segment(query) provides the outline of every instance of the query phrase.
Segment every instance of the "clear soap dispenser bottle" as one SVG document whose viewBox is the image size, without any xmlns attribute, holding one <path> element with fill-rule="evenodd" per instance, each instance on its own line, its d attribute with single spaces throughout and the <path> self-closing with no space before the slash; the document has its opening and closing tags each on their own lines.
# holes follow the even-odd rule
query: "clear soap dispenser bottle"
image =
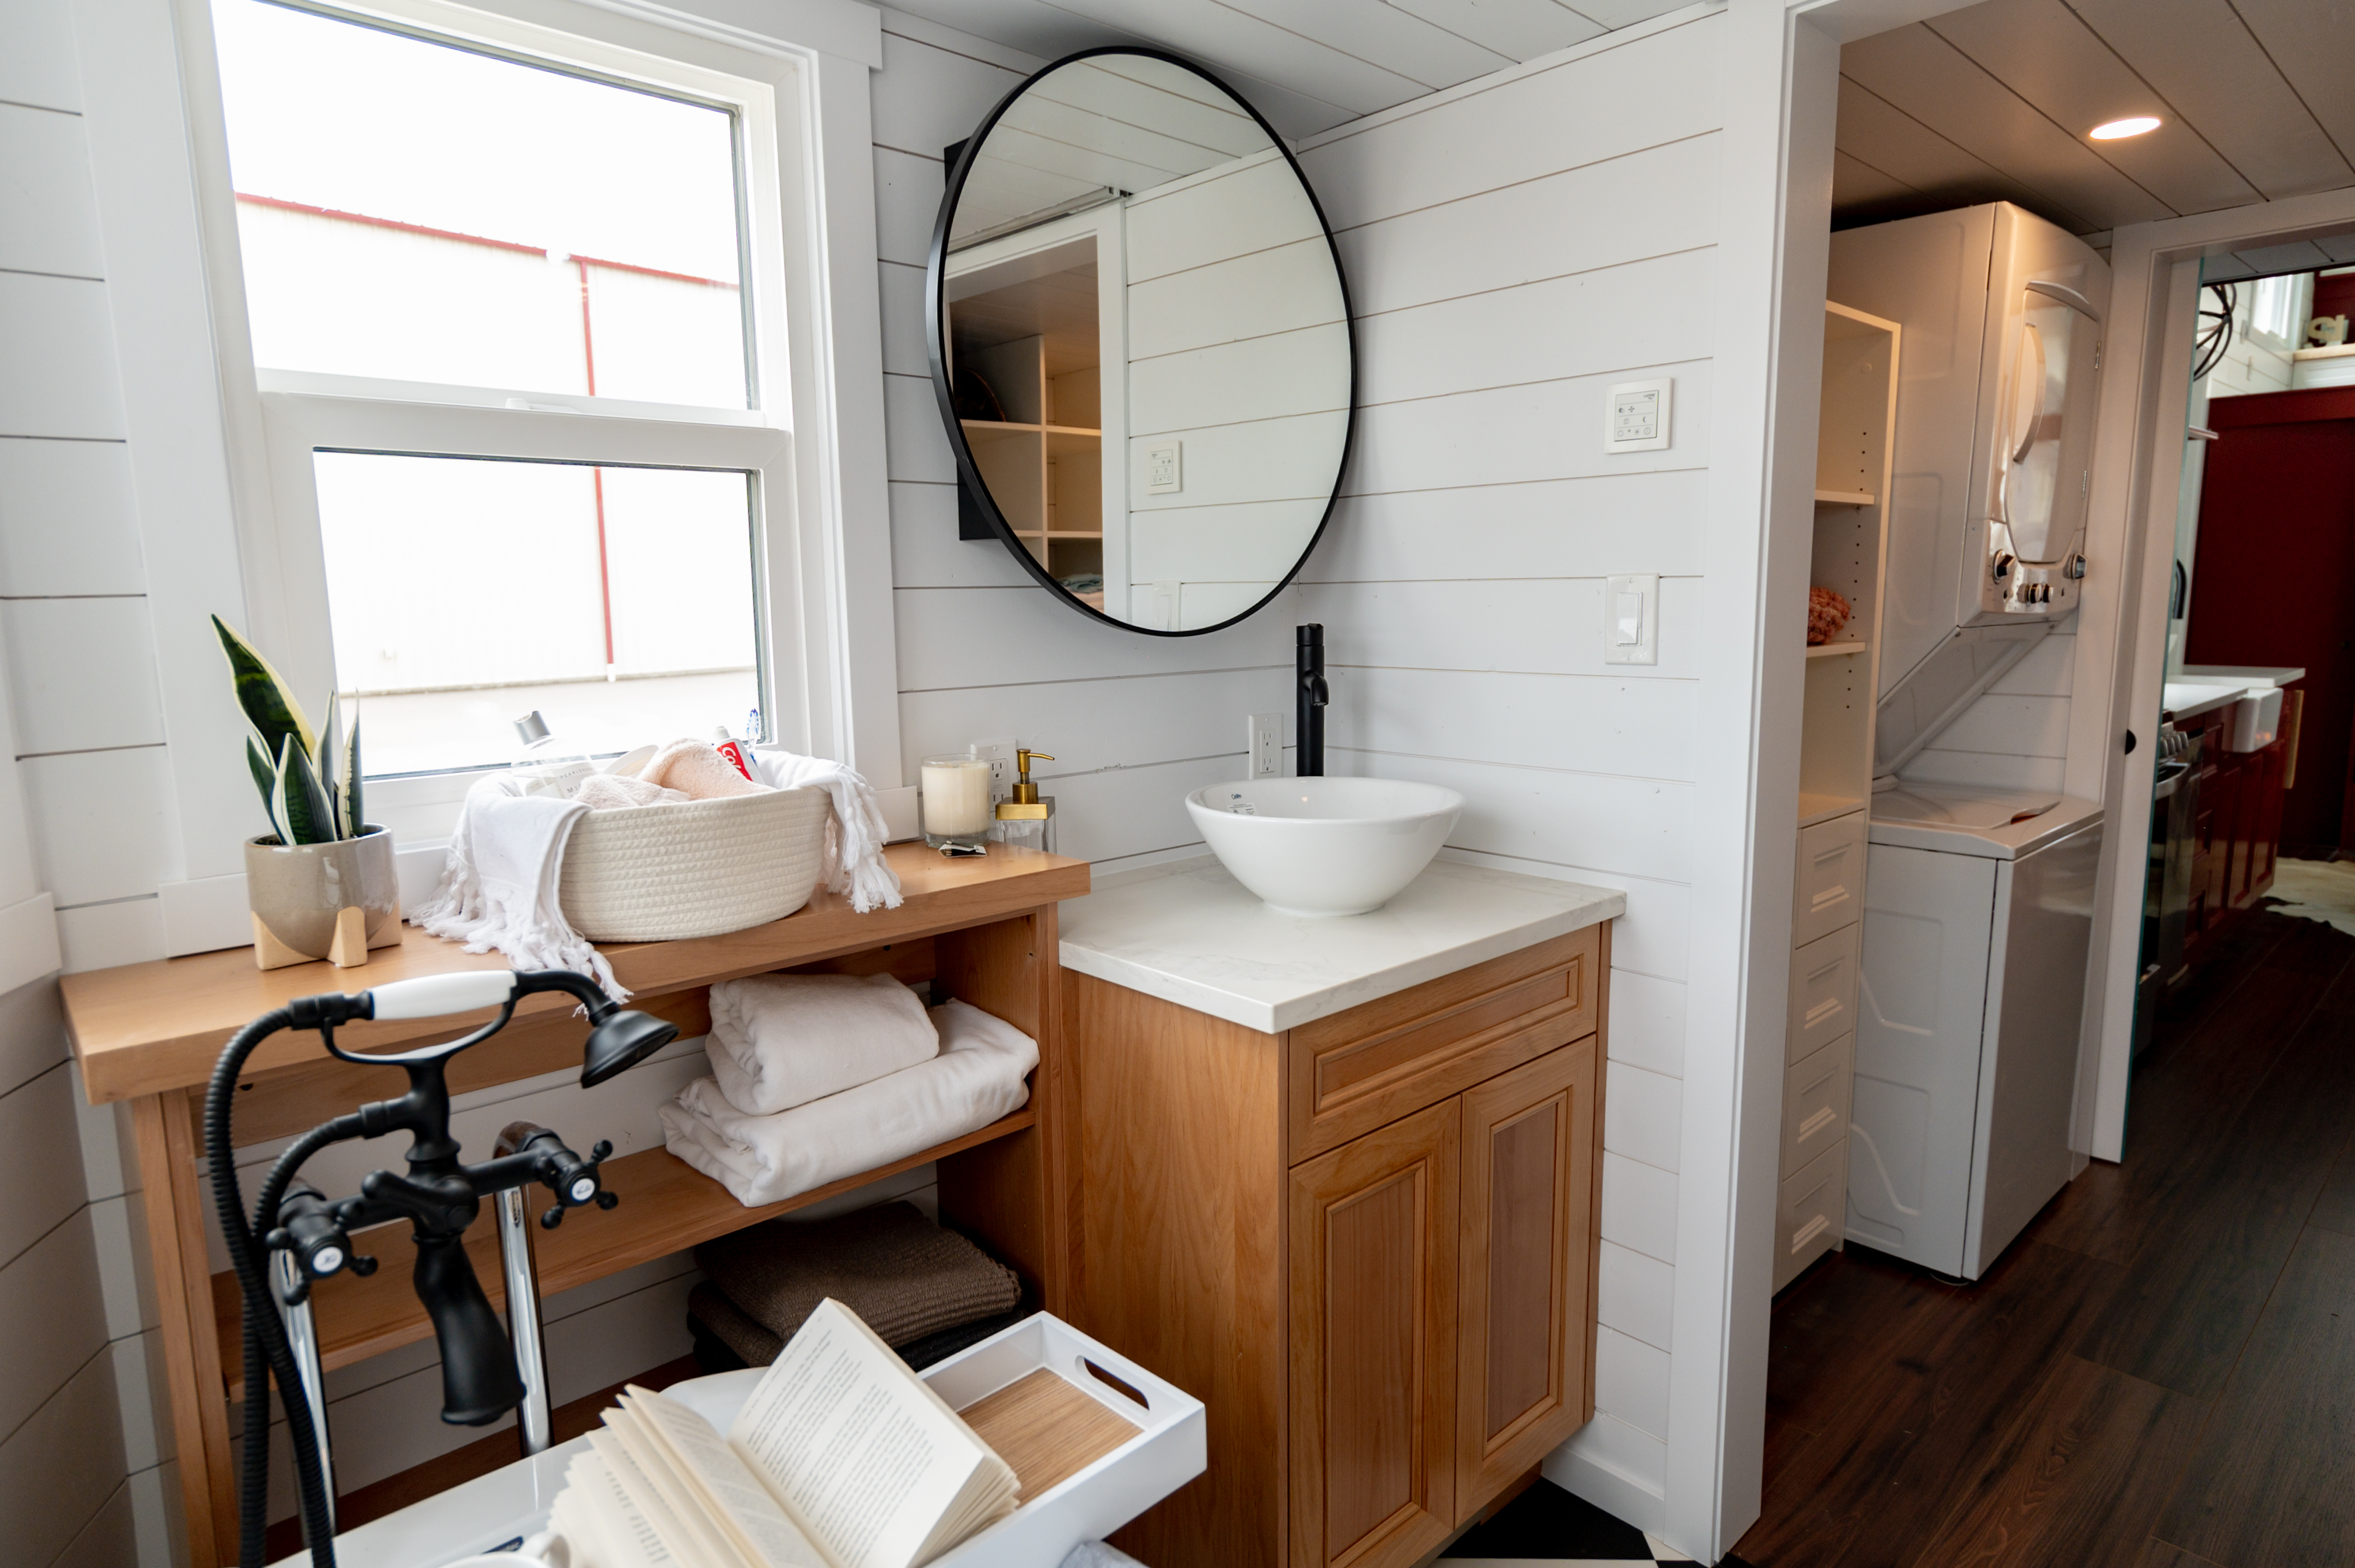
<svg viewBox="0 0 2355 1568">
<path fill-rule="evenodd" d="M 995 807 L 995 835 L 1000 842 L 1053 852 L 1054 798 L 1042 796 L 1028 774 L 1033 761 L 1057 759 L 1051 755 L 1017 748 L 1018 779 L 1008 799 Z"/>
<path fill-rule="evenodd" d="M 552 794 L 570 798 L 595 768 L 592 761 L 581 747 L 550 732 L 541 714 L 535 709 L 514 722 L 523 747 L 512 768 L 526 794 Z"/>
</svg>

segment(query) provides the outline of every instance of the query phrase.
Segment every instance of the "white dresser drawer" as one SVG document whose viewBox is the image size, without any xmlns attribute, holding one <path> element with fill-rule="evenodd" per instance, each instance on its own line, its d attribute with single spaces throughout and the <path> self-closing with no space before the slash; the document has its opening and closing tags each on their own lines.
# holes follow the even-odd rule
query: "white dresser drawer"
<svg viewBox="0 0 2355 1568">
<path fill-rule="evenodd" d="M 1780 1171 L 1785 1173 L 1796 1172 L 1844 1137 L 1849 1122 L 1853 1056 L 1853 1034 L 1846 1034 L 1787 1068 L 1784 1105 L 1784 1138 Z"/>
<path fill-rule="evenodd" d="M 1844 1139 L 1827 1150 L 1796 1173 L 1782 1181 L 1778 1200 L 1776 1242 L 1773 1288 L 1778 1292 L 1817 1258 L 1839 1245 L 1843 1234 L 1846 1197 L 1846 1143 Z"/>
<path fill-rule="evenodd" d="M 1859 927 L 1851 925 L 1795 950 L 1789 989 L 1789 1018 L 1786 1039 L 1786 1063 L 1797 1064 L 1854 1030 Z"/>
<path fill-rule="evenodd" d="M 1859 810 L 1800 830 L 1796 872 L 1793 940 L 1796 948 L 1861 919 L 1866 866 L 1867 816 Z"/>
</svg>

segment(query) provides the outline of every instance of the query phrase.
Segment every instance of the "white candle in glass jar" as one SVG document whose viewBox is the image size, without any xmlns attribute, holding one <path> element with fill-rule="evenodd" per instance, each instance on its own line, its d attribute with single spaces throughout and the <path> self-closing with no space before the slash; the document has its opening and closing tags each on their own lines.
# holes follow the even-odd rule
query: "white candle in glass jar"
<svg viewBox="0 0 2355 1568">
<path fill-rule="evenodd" d="M 986 833 L 994 821 L 990 795 L 990 762 L 986 758 L 960 756 L 925 757 L 920 768 L 923 830 L 930 836 L 969 836 Z"/>
</svg>

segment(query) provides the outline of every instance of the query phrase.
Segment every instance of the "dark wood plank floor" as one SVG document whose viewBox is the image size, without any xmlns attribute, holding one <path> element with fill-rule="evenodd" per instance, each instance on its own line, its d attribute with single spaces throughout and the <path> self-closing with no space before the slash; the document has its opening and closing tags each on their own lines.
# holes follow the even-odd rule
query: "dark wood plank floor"
<svg viewBox="0 0 2355 1568">
<path fill-rule="evenodd" d="M 2246 919 L 2166 1012 L 2132 1082 L 2126 1161 L 2095 1165 L 2065 1190 L 1981 1281 L 1959 1286 L 1856 1245 L 1819 1265 L 1775 1302 L 1770 1366 L 1764 1511 L 1732 1560 L 1759 1568 L 2297 1568 L 2355 1564 L 2355 936 L 2270 913 Z"/>
</svg>

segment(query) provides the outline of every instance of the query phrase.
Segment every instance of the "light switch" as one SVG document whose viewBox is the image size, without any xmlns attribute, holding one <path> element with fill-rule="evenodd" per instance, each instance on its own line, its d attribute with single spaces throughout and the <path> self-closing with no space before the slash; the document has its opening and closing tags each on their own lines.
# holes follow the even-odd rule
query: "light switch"
<svg viewBox="0 0 2355 1568">
<path fill-rule="evenodd" d="M 1610 453 L 1666 449 L 1670 446 L 1673 379 L 1665 378 L 1617 385 L 1610 389 L 1606 423 L 1605 450 Z"/>
<path fill-rule="evenodd" d="M 1170 441 L 1149 446 L 1145 450 L 1146 493 L 1173 493 L 1182 491 L 1182 442 Z"/>
<path fill-rule="evenodd" d="M 1606 579 L 1604 594 L 1604 662 L 1625 664 L 1657 664 L 1658 576 L 1655 574 L 1613 576 Z"/>
</svg>

